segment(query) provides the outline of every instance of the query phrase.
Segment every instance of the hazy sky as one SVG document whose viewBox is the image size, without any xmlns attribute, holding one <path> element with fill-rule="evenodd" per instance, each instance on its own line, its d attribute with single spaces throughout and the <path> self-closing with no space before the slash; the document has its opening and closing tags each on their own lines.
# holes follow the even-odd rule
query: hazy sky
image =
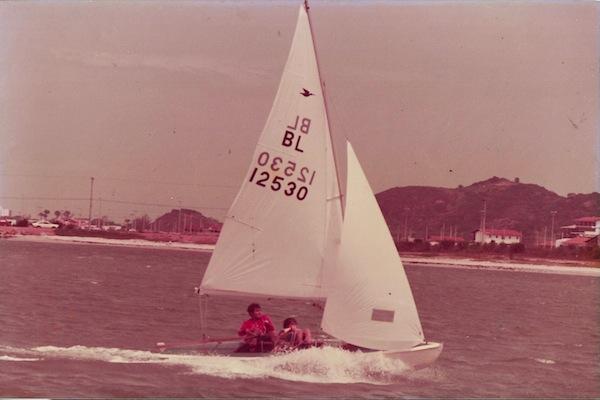
<svg viewBox="0 0 600 400">
<path fill-rule="evenodd" d="M 180 204 L 222 219 L 247 170 L 253 150 L 273 100 L 290 45 L 300 1 L 256 2 L 0 2 L 0 205 L 37 214 L 42 208 L 70 210 L 87 217 L 88 202 L 68 199 L 88 198 L 90 177 L 95 176 L 94 196 L 103 198 L 94 211 L 119 219 L 146 212 L 154 217 Z M 330 109 L 332 129 L 337 142 L 349 137 L 376 193 L 394 186 L 419 185 L 454 187 L 497 176 L 540 184 L 558 193 L 599 191 L 598 6 L 595 2 L 494 3 L 472 2 L 313 2 L 311 12 Z M 163 204 L 156 206 L 129 203 Z"/>
</svg>

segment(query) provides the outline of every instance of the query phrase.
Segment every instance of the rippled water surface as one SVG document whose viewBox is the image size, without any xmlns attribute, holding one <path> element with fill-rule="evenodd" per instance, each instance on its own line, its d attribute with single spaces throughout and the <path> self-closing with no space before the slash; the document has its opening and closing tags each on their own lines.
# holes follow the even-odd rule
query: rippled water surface
<svg viewBox="0 0 600 400">
<path fill-rule="evenodd" d="M 0 397 L 337 397 L 341 398 L 490 397 L 600 397 L 600 279 L 591 277 L 427 267 L 406 266 L 427 339 L 444 342 L 444 351 L 435 366 L 419 371 L 406 371 L 402 365 L 371 354 L 348 353 L 333 349 L 319 349 L 253 360 L 180 354 L 162 354 L 154 351 L 155 342 L 194 340 L 200 336 L 199 301 L 195 291 L 211 253 L 88 245 L 22 242 L 4 240 L 0 244 Z M 212 336 L 231 336 L 244 318 L 248 299 L 212 298 L 208 308 L 209 332 Z M 320 311 L 307 302 L 263 300 L 262 305 L 278 325 L 288 315 L 295 315 L 302 323 L 318 333 Z"/>
</svg>

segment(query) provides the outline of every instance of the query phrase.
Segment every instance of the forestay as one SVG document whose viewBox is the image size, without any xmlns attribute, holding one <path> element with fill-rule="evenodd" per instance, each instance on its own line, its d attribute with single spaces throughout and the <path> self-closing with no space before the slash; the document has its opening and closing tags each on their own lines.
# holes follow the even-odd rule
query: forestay
<svg viewBox="0 0 600 400">
<path fill-rule="evenodd" d="M 407 349 L 425 341 L 411 290 L 400 259 L 380 209 L 350 143 L 347 144 L 347 171 L 346 204 L 341 236 L 335 283 L 330 289 L 326 302 L 322 324 L 323 330 L 333 336 L 355 345 L 376 350 Z"/>
<path fill-rule="evenodd" d="M 305 8 L 301 7 L 291 48 L 272 109 L 261 135 L 243 184 L 227 215 L 222 231 L 201 285 L 201 293 L 238 293 L 295 298 L 323 298 L 323 266 L 332 261 L 341 219 L 341 208 L 325 107 L 308 17 Z"/>
</svg>

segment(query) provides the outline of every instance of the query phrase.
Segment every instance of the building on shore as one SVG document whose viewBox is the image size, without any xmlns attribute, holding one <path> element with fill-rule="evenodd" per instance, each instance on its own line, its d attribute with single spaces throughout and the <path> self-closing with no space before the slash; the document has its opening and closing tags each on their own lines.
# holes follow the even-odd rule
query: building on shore
<svg viewBox="0 0 600 400">
<path fill-rule="evenodd" d="M 557 247 L 563 246 L 570 247 L 593 247 L 599 245 L 598 236 L 589 237 L 581 236 L 570 238 L 565 238 L 556 240 L 555 245 Z"/>
<path fill-rule="evenodd" d="M 556 240 L 554 244 L 557 247 L 562 246 L 589 247 L 598 246 L 599 242 L 598 238 L 600 235 L 600 217 L 596 216 L 587 216 L 575 219 L 573 224 L 560 227 L 561 239 Z"/>
<path fill-rule="evenodd" d="M 1 206 L 0 207 L 0 217 L 11 217 L 12 213 L 12 211 L 10 209 L 4 208 Z"/>
<path fill-rule="evenodd" d="M 482 229 L 478 229 L 473 231 L 474 237 L 474 241 L 477 243 L 491 243 L 493 242 L 497 244 L 503 243 L 506 244 L 512 244 L 521 243 L 523 234 L 519 231 L 507 229 L 485 229 L 485 233 L 480 230 Z"/>
<path fill-rule="evenodd" d="M 89 229 L 90 227 L 89 219 L 87 218 L 81 218 L 73 217 L 75 218 L 70 218 L 68 222 L 67 220 L 67 225 L 71 225 L 77 228 L 82 229 Z"/>
<path fill-rule="evenodd" d="M 455 245 L 465 242 L 465 239 L 461 237 L 453 236 L 431 236 L 426 239 L 426 240 L 431 246 L 435 246 L 439 245 L 443 242 L 453 243 Z"/>
<path fill-rule="evenodd" d="M 600 235 L 600 217 L 594 216 L 585 217 L 579 218 L 574 221 L 578 231 L 582 232 L 582 236 L 592 237 Z"/>
</svg>

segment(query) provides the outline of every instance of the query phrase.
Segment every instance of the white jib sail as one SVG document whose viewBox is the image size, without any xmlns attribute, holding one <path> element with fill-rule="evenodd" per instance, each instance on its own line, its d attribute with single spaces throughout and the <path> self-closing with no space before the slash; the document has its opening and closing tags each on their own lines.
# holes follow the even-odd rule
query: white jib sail
<svg viewBox="0 0 600 400">
<path fill-rule="evenodd" d="M 352 148 L 348 142 L 347 151 L 347 164 L 346 207 L 342 229 L 335 283 L 327 297 L 322 324 L 324 331 L 331 335 L 354 345 L 377 350 L 407 349 L 423 342 L 424 338 L 414 299 L 399 256 L 377 202 Z"/>
<path fill-rule="evenodd" d="M 238 293 L 295 298 L 323 298 L 323 266 L 332 250 L 332 237 L 328 221 L 341 212 L 325 107 L 307 13 L 301 6 L 291 48 L 270 114 L 260 137 L 249 169 L 241 188 L 228 213 L 215 250 L 201 284 L 201 293 Z"/>
</svg>

